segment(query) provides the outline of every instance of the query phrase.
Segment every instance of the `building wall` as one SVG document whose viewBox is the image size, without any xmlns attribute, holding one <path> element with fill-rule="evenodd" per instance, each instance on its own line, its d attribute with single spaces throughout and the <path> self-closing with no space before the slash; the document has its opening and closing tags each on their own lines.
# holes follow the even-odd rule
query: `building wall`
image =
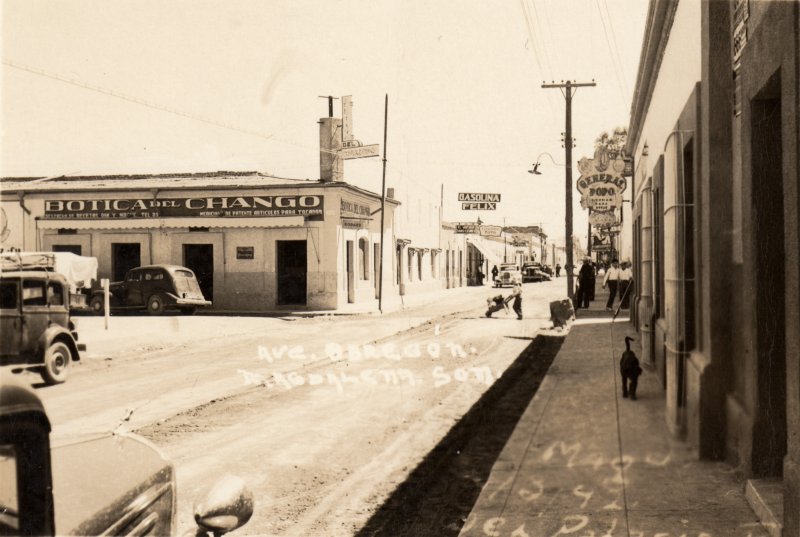
<svg viewBox="0 0 800 537">
<path fill-rule="evenodd" d="M 657 48 L 645 45 L 630 132 L 636 162 L 632 241 L 638 286 L 635 324 L 642 333 L 643 357 L 661 376 L 666 391 L 668 426 L 691 446 L 701 459 L 727 458 L 746 477 L 782 477 L 784 489 L 784 535 L 800 536 L 800 243 L 798 152 L 800 148 L 798 73 L 800 66 L 800 2 L 652 2 L 646 37 L 669 35 Z M 736 80 L 731 52 L 735 33 L 734 7 L 750 9 L 745 24 L 747 36 Z M 671 8 L 675 10 L 671 29 L 660 25 Z M 643 76 L 660 61 L 655 83 Z"/>
<path fill-rule="evenodd" d="M 742 54 L 741 116 L 737 119 L 734 130 L 741 133 L 734 142 L 741 161 L 741 196 L 733 202 L 742 208 L 734 213 L 734 226 L 741 229 L 740 237 L 734 237 L 734 251 L 740 247 L 737 243 L 741 238 L 741 263 L 736 263 L 736 277 L 743 291 L 733 298 L 737 324 L 747 322 L 745 329 L 737 332 L 733 344 L 736 367 L 732 400 L 739 405 L 730 415 L 734 432 L 730 444 L 742 469 L 752 476 L 772 476 L 782 473 L 784 480 L 784 535 L 800 535 L 800 371 L 799 361 L 800 303 L 798 299 L 798 174 L 799 114 L 798 80 L 800 7 L 797 2 L 750 2 L 750 18 L 747 22 L 748 40 Z"/>
<path fill-rule="evenodd" d="M 340 187 L 314 189 L 302 188 L 302 194 L 324 195 L 324 220 L 304 220 L 303 216 L 250 218 L 115 219 L 111 220 L 42 220 L 45 199 L 87 199 L 150 198 L 154 195 L 148 191 L 36 192 L 24 196 L 24 206 L 30 213 L 21 212 L 18 196 L 4 196 L 3 207 L 19 217 L 13 222 L 14 246 L 28 251 L 49 250 L 58 245 L 80 245 L 82 254 L 98 258 L 98 277 L 113 279 L 112 243 L 139 243 L 140 264 L 185 264 L 184 244 L 211 244 L 213 249 L 213 309 L 244 311 L 263 311 L 278 308 L 278 241 L 306 241 L 306 304 L 291 307 L 312 310 L 337 309 L 351 302 L 366 303 L 377 298 L 376 246 L 380 245 L 380 218 L 353 219 L 339 207 L 341 199 L 356 203 L 369 213 L 375 213 L 379 204 L 375 197 Z M 298 194 L 300 190 L 291 188 L 270 191 L 256 190 L 245 192 L 239 188 L 232 190 L 192 191 L 188 189 L 159 192 L 159 199 L 241 195 Z M 384 295 L 397 294 L 397 286 L 392 284 L 392 247 L 384 248 Z M 346 255 L 348 240 L 354 244 L 354 279 L 348 282 Z M 388 246 L 393 241 L 392 214 L 396 204 L 386 203 L 388 225 L 384 236 Z M 366 274 L 359 268 L 358 243 L 365 238 L 367 247 Z M 252 259 L 237 259 L 237 247 L 252 247 Z"/>
</svg>

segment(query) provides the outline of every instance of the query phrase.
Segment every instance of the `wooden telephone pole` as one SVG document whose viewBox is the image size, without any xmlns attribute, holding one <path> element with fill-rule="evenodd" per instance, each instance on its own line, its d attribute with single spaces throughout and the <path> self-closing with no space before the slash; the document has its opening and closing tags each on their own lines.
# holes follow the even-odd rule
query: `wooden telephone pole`
<svg viewBox="0 0 800 537">
<path fill-rule="evenodd" d="M 573 141 L 571 123 L 571 104 L 575 89 L 579 87 L 596 87 L 596 82 L 584 83 L 568 81 L 559 84 L 555 83 L 548 84 L 543 83 L 541 87 L 545 89 L 555 88 L 564 89 L 563 94 L 566 101 L 566 124 L 564 141 L 566 164 L 565 170 L 566 196 L 566 209 L 565 224 L 567 289 L 569 298 L 574 300 L 573 261 L 573 243 L 572 239 L 573 233 L 572 194 L 572 155 Z"/>
</svg>

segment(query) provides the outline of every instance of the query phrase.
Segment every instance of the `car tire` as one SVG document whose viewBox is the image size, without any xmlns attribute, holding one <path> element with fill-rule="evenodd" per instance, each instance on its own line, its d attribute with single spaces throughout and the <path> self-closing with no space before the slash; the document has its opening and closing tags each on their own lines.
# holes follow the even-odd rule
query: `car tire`
<svg viewBox="0 0 800 537">
<path fill-rule="evenodd" d="M 44 363 L 41 369 L 41 375 L 44 381 L 48 385 L 53 385 L 62 383 L 67 380 L 70 363 L 72 360 L 72 353 L 67 345 L 62 341 L 54 341 L 45 352 L 44 359 Z"/>
<path fill-rule="evenodd" d="M 89 303 L 89 307 L 92 313 L 96 315 L 104 315 L 105 304 L 104 297 L 97 295 L 99 296 L 94 296 L 90 299 Z"/>
<path fill-rule="evenodd" d="M 147 303 L 147 310 L 149 314 L 154 316 L 164 314 L 165 306 L 163 298 L 159 295 L 155 294 L 150 296 Z"/>
</svg>

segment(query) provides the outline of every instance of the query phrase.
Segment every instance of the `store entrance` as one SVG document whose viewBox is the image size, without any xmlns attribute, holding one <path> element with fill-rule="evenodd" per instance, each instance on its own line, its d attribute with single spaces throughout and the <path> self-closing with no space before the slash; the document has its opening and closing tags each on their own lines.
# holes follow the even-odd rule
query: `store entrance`
<svg viewBox="0 0 800 537">
<path fill-rule="evenodd" d="M 294 240 L 292 241 L 276 241 L 277 253 L 277 305 L 307 305 L 307 240 Z"/>
<path fill-rule="evenodd" d="M 128 270 L 141 266 L 141 245 L 138 243 L 112 243 L 112 281 L 118 282 L 123 281 Z"/>
<path fill-rule="evenodd" d="M 200 288 L 205 299 L 213 302 L 214 258 L 213 244 L 183 244 L 183 265 L 193 271 L 197 279 Z"/>
<path fill-rule="evenodd" d="M 784 201 L 785 197 L 783 171 L 780 77 L 776 75 L 758 97 L 751 102 L 752 124 L 751 148 L 753 191 L 755 250 L 755 267 L 757 346 L 757 412 L 754 430 L 753 455 L 753 474 L 758 477 L 781 477 L 783 468 L 783 460 L 787 452 L 787 426 L 786 335 L 785 302 L 787 283 L 785 272 L 785 240 Z"/>
</svg>

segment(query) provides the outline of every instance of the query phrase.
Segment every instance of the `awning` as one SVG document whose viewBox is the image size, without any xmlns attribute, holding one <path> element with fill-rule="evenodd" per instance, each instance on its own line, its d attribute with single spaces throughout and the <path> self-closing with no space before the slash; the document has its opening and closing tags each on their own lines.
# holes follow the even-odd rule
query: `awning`
<svg viewBox="0 0 800 537">
<path fill-rule="evenodd" d="M 290 216 L 286 217 L 226 218 L 223 217 L 211 218 L 182 217 L 160 218 L 93 219 L 36 219 L 38 229 L 66 229 L 89 230 L 124 229 L 152 229 L 175 228 L 203 227 L 214 228 L 271 228 L 304 227 L 306 223 L 303 216 Z"/>
<path fill-rule="evenodd" d="M 477 237 L 469 236 L 467 238 L 467 242 L 477 248 L 486 259 L 492 264 L 499 264 L 503 262 L 501 258 L 498 256 Z"/>
</svg>

